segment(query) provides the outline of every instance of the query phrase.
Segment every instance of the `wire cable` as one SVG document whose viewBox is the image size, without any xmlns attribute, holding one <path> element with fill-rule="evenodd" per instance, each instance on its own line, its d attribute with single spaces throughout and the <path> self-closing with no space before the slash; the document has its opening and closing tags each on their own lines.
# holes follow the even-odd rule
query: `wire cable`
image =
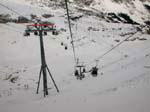
<svg viewBox="0 0 150 112">
<path fill-rule="evenodd" d="M 0 6 L 4 7 L 5 8 L 14 13 L 20 16 L 23 16 L 21 14 L 14 10 L 5 5 L 1 3 L 0 2 Z"/>
<path fill-rule="evenodd" d="M 15 10 L 10 8 L 7 6 L 1 3 L 0 2 L 0 6 L 1 6 L 14 13 L 19 16 L 23 17 L 25 16 L 21 14 Z M 28 18 L 28 20 L 32 21 L 32 20 Z"/>
<path fill-rule="evenodd" d="M 96 61 L 101 59 L 102 58 L 106 55 L 108 54 L 115 49 L 125 42 L 127 40 L 132 37 L 140 31 L 137 31 L 133 33 L 133 34 L 126 38 L 118 44 L 117 45 L 113 47 L 109 50 L 103 54 L 93 61 L 92 61 L 86 65 L 89 65 Z M 146 27 L 147 26 L 143 26 L 141 29 L 141 30 Z"/>
<path fill-rule="evenodd" d="M 75 46 L 74 45 L 73 36 L 72 32 L 70 19 L 68 5 L 67 0 L 65 0 L 65 2 L 67 13 L 68 21 L 70 34 L 72 47 L 73 47 L 73 52 L 74 56 L 75 66 L 77 64 L 76 59 Z"/>
</svg>

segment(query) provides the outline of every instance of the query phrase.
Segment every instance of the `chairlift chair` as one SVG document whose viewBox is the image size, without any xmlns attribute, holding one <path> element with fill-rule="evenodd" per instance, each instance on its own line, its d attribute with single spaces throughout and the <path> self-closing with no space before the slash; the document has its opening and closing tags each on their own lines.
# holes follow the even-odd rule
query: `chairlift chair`
<svg viewBox="0 0 150 112">
<path fill-rule="evenodd" d="M 47 32 L 44 32 L 44 35 L 47 35 Z"/>
<path fill-rule="evenodd" d="M 79 74 L 78 70 L 75 70 L 74 74 L 77 78 L 79 75 Z"/>
<path fill-rule="evenodd" d="M 65 46 L 65 50 L 69 49 L 67 48 L 69 47 Z"/>
<path fill-rule="evenodd" d="M 61 43 L 62 47 L 64 44 L 62 41 Z"/>
<path fill-rule="evenodd" d="M 83 67 L 83 73 L 87 72 L 86 71 L 85 67 L 84 69 Z"/>
<path fill-rule="evenodd" d="M 91 71 L 91 75 L 94 77 L 96 77 L 98 74 L 98 68 L 97 67 L 93 67 Z"/>
<path fill-rule="evenodd" d="M 30 33 L 28 32 L 24 32 L 24 34 L 22 35 L 26 36 L 30 36 Z"/>
<path fill-rule="evenodd" d="M 34 35 L 36 35 L 37 37 L 38 33 L 37 30 L 36 32 L 35 30 Z"/>
<path fill-rule="evenodd" d="M 55 30 L 53 30 L 52 33 L 52 35 L 58 35 L 58 32 Z"/>
</svg>

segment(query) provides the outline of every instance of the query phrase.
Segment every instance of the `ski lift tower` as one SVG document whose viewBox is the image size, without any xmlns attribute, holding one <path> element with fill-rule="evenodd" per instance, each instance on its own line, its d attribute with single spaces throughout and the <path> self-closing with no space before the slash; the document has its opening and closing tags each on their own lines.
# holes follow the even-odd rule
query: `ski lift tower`
<svg viewBox="0 0 150 112">
<path fill-rule="evenodd" d="M 41 67 L 39 75 L 39 79 L 37 89 L 37 95 L 39 91 L 39 90 L 41 75 L 42 73 L 43 75 L 43 84 L 44 98 L 47 94 L 48 96 L 48 92 L 47 79 L 47 70 L 50 76 L 57 91 L 58 93 L 59 91 L 59 90 L 54 80 L 46 63 L 45 55 L 44 44 L 43 40 L 43 36 L 47 35 L 47 32 L 52 32 L 53 35 L 57 34 L 56 33 L 55 25 L 51 23 L 46 23 L 38 22 L 40 23 L 36 23 L 31 25 L 27 25 L 27 27 L 25 31 L 24 36 L 30 36 L 30 33 L 34 33 L 34 35 L 39 36 L 40 40 L 40 44 L 41 56 Z"/>
</svg>

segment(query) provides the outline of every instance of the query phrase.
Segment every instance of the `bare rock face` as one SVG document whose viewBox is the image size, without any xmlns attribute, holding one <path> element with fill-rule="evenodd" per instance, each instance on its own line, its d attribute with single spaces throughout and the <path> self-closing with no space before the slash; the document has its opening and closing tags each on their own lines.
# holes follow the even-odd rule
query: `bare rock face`
<svg viewBox="0 0 150 112">
<path fill-rule="evenodd" d="M 9 22 L 10 18 L 10 15 L 8 14 L 0 14 L 0 23 L 5 23 Z"/>
<path fill-rule="evenodd" d="M 150 20 L 150 0 L 66 0 L 68 1 L 70 5 L 74 6 L 75 3 L 75 5 L 80 7 L 80 9 L 77 10 L 80 12 L 85 13 L 89 16 L 96 16 L 100 18 L 98 19 L 104 19 L 109 22 L 119 23 L 118 22 L 133 24 L 138 24 L 136 23 L 143 24 L 148 23 L 149 25 L 149 22 L 146 22 Z M 65 0 L 25 0 L 27 1 L 34 5 L 37 5 L 41 7 L 46 7 L 44 6 L 50 7 L 65 8 Z M 89 10 L 88 11 L 81 8 L 85 7 L 89 8 Z M 75 20 L 78 20 L 78 17 L 74 17 L 71 19 Z M 43 15 L 46 16 L 47 18 L 47 15 Z"/>
<path fill-rule="evenodd" d="M 81 4 L 81 3 L 87 6 L 90 6 L 93 2 L 95 0 L 75 0 L 75 2 Z"/>
</svg>

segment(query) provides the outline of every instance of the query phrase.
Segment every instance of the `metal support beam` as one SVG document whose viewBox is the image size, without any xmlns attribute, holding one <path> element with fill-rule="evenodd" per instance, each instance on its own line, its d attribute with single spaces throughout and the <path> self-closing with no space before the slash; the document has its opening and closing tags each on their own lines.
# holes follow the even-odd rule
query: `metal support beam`
<svg viewBox="0 0 150 112">
<path fill-rule="evenodd" d="M 40 43 L 41 59 L 41 66 L 39 76 L 38 84 L 37 88 L 37 92 L 36 92 L 38 95 L 39 89 L 41 76 L 43 73 L 43 83 L 44 97 L 47 95 L 48 95 L 48 91 L 47 78 L 47 70 L 57 91 L 58 93 L 59 91 L 59 90 L 52 76 L 52 74 L 51 74 L 49 69 L 46 63 L 45 54 L 44 46 L 43 35 L 45 31 L 47 33 L 48 31 L 51 32 L 55 30 L 53 26 L 53 24 L 35 24 L 33 25 L 28 25 L 25 33 L 28 34 L 37 32 L 37 36 L 38 35 L 40 39 Z"/>
</svg>

